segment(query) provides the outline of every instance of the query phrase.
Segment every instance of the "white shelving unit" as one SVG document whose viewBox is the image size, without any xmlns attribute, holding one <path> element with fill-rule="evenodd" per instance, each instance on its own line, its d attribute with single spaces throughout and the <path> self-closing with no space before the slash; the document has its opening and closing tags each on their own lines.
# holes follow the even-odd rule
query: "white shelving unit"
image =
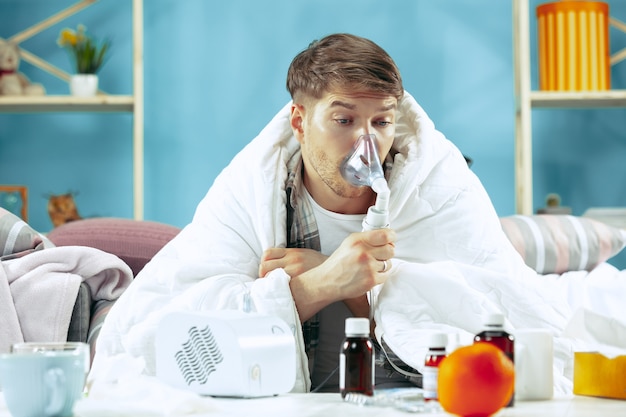
<svg viewBox="0 0 626 417">
<path fill-rule="evenodd" d="M 133 92 L 129 95 L 110 95 L 100 92 L 94 97 L 75 97 L 67 95 L 25 96 L 0 96 L 0 113 L 87 112 L 99 113 L 106 112 L 122 112 L 131 113 L 133 117 L 132 141 L 133 157 L 133 217 L 138 220 L 143 220 L 144 204 L 144 136 L 143 66 L 143 0 L 132 0 L 133 84 Z M 82 0 L 38 23 L 24 31 L 14 35 L 9 40 L 19 43 L 89 6 L 99 0 Z M 20 52 L 22 59 L 68 82 L 70 75 L 22 48 Z"/>
<path fill-rule="evenodd" d="M 516 208 L 517 213 L 528 215 L 533 214 L 533 196 L 532 151 L 532 108 L 595 108 L 626 107 L 626 90 L 593 91 L 573 92 L 531 91 L 530 33 L 529 26 L 530 13 L 528 0 L 513 0 L 514 76 L 516 104 L 515 125 L 515 186 Z M 612 63 L 618 62 L 626 57 L 626 49 L 614 54 L 611 58 Z M 610 24 L 626 32 L 626 24 L 611 17 Z"/>
</svg>

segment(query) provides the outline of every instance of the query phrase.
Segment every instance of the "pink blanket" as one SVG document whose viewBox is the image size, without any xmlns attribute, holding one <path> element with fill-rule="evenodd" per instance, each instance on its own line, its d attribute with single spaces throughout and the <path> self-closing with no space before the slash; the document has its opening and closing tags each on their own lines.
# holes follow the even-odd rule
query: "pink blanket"
<svg viewBox="0 0 626 417">
<path fill-rule="evenodd" d="M 30 253 L 25 256 L 0 262 L 0 353 L 8 351 L 12 343 L 27 341 L 66 341 L 72 312 L 80 284 L 84 281 L 88 286 L 94 300 L 113 300 L 118 298 L 132 280 L 132 273 L 129 267 L 118 257 L 97 249 L 83 246 L 66 246 L 48 248 Z"/>
</svg>

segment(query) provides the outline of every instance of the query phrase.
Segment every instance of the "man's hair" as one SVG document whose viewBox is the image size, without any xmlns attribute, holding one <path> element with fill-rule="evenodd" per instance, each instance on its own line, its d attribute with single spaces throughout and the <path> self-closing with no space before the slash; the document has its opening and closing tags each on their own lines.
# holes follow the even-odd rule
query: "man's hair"
<svg viewBox="0 0 626 417">
<path fill-rule="evenodd" d="M 370 40 L 350 34 L 333 34 L 318 40 L 314 41 L 294 58 L 289 68 L 287 78 L 287 88 L 295 102 L 302 99 L 306 96 L 318 99 L 326 92 L 352 90 L 387 94 L 395 97 L 399 100 L 402 96 L 404 91 L 400 73 L 395 63 L 385 50 Z"/>
</svg>

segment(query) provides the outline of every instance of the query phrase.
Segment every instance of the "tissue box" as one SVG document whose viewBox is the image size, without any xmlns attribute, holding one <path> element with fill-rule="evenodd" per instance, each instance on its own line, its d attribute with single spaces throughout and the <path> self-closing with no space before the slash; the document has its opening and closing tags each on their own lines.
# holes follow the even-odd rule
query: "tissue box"
<svg viewBox="0 0 626 417">
<path fill-rule="evenodd" d="M 610 359 L 600 353 L 592 352 L 574 352 L 574 369 L 573 394 L 580 395 L 621 399 L 626 399 L 626 355 L 618 356 Z"/>
</svg>

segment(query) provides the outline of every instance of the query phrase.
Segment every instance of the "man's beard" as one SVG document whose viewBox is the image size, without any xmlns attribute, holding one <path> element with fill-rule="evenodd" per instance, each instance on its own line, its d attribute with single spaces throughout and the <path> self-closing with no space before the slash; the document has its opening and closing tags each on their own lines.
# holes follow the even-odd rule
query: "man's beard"
<svg viewBox="0 0 626 417">
<path fill-rule="evenodd" d="M 356 187 L 346 181 L 340 174 L 340 162 L 336 162 L 330 161 L 326 154 L 322 151 L 317 151 L 312 155 L 311 160 L 312 167 L 325 185 L 338 196 L 344 198 L 358 198 L 367 192 L 367 187 Z"/>
</svg>

